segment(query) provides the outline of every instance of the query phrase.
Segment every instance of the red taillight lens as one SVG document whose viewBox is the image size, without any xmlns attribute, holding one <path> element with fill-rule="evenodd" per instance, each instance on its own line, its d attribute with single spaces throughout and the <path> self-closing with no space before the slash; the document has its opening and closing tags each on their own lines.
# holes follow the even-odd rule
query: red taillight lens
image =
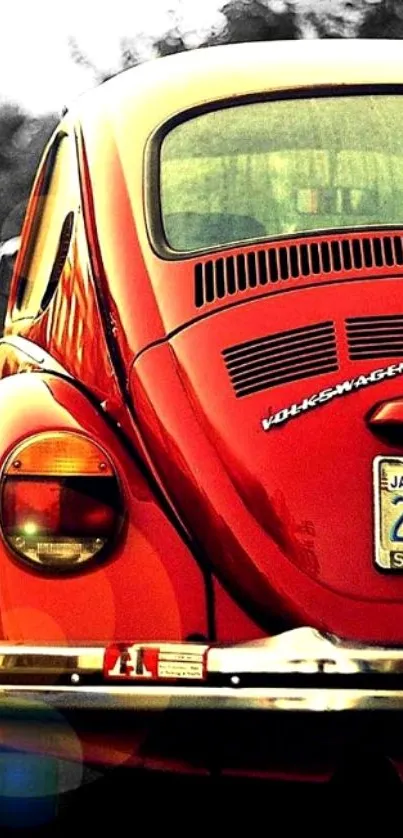
<svg viewBox="0 0 403 838">
<path fill-rule="evenodd" d="M 3 469 L 0 512 L 1 528 L 5 539 L 14 552 L 38 566 L 60 570 L 68 570 L 84 563 L 104 552 L 104 548 L 114 540 L 122 522 L 123 506 L 116 473 L 108 456 L 91 440 L 70 432 L 39 435 L 29 439 L 12 452 Z"/>
</svg>

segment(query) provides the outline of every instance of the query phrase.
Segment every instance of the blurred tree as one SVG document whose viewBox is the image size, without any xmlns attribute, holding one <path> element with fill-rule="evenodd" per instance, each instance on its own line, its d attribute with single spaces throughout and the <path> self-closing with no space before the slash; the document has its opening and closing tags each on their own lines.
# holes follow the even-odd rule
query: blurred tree
<svg viewBox="0 0 403 838">
<path fill-rule="evenodd" d="M 161 57 L 176 53 L 181 52 L 187 49 L 184 39 L 178 30 L 175 28 L 168 32 L 162 37 L 158 39 L 154 42 L 154 48 L 158 56 Z"/>
<path fill-rule="evenodd" d="M 363 38 L 403 38 L 403 10 L 401 0 L 381 0 L 369 9 L 359 29 L 358 35 Z"/>
<path fill-rule="evenodd" d="M 23 112 L 18 105 L 7 103 L 2 106 L 0 110 L 0 171 L 8 170 L 12 165 L 14 144 L 16 136 L 24 124 L 25 116 Z"/>
<path fill-rule="evenodd" d="M 373 14 L 377 14 L 377 8 L 384 0 L 320 0 L 292 0 L 295 8 L 300 37 L 321 38 L 345 38 L 358 37 L 361 27 L 369 21 Z"/>
<path fill-rule="evenodd" d="M 0 239 L 2 240 L 19 234 L 34 176 L 45 146 L 58 121 L 58 116 L 54 114 L 45 115 L 39 118 L 33 118 L 28 115 L 17 105 L 7 104 L 0 108 Z"/>
<path fill-rule="evenodd" d="M 206 30 L 199 36 L 197 31 L 187 32 L 181 12 L 181 0 L 172 3 L 170 27 L 164 34 L 156 38 L 141 32 L 126 36 L 120 40 L 120 54 L 117 58 L 115 67 L 111 69 L 100 68 L 80 46 L 74 37 L 70 37 L 70 54 L 74 61 L 92 72 L 96 81 L 102 82 L 124 69 L 135 65 L 152 56 L 164 56 L 194 47 L 246 41 L 306 38 L 403 37 L 403 3 L 399 0 L 228 0 L 221 3 L 217 0 L 217 6 L 221 13 L 222 23 L 217 26 L 212 23 L 210 33 Z"/>
<path fill-rule="evenodd" d="M 1 226 L 1 230 L 0 239 L 3 241 L 13 238 L 19 235 L 22 229 L 27 204 L 27 200 L 23 200 L 16 204 L 6 217 Z"/>
<path fill-rule="evenodd" d="M 208 40 L 208 43 L 226 43 L 265 40 L 286 39 L 294 39 L 298 37 L 294 4 L 286 0 L 233 0 L 224 5 L 221 10 L 226 19 L 226 23 L 223 31 L 218 33 Z"/>
<path fill-rule="evenodd" d="M 135 40 L 126 36 L 120 39 L 121 63 L 122 69 L 127 69 L 140 63 L 141 63 L 141 59 L 138 47 Z"/>
<path fill-rule="evenodd" d="M 93 72 L 96 78 L 100 72 L 99 68 L 94 63 L 84 51 L 78 42 L 76 37 L 70 34 L 67 39 L 69 53 L 72 60 L 75 64 L 90 70 Z"/>
<path fill-rule="evenodd" d="M 92 71 L 96 80 L 102 82 L 122 70 L 135 65 L 152 56 L 164 56 L 186 50 L 192 47 L 246 41 L 282 39 L 293 39 L 298 37 L 297 17 L 294 0 L 231 0 L 227 3 L 223 0 L 222 6 L 218 3 L 223 19 L 222 25 L 217 28 L 212 24 L 211 29 L 198 38 L 196 32 L 187 32 L 180 15 L 180 5 L 172 10 L 170 27 L 162 36 L 145 38 L 144 33 L 123 38 L 120 42 L 120 57 L 115 72 L 98 67 L 82 48 L 74 37 L 69 38 L 70 54 L 74 62 Z"/>
<path fill-rule="evenodd" d="M 70 56 L 74 63 L 88 70 L 92 73 L 95 83 L 100 84 L 122 71 L 138 64 L 141 60 L 136 37 L 131 38 L 127 36 L 122 37 L 119 42 L 120 54 L 117 62 L 118 66 L 111 68 L 100 67 L 84 50 L 80 45 L 75 36 L 68 36 L 68 45 Z"/>
<path fill-rule="evenodd" d="M 220 7 L 224 20 L 222 28 L 217 31 L 210 31 L 199 45 L 203 46 L 250 41 L 284 39 L 294 39 L 298 37 L 295 9 L 292 0 L 231 0 Z M 187 43 L 186 32 L 182 32 L 178 21 L 175 26 L 161 38 L 153 44 L 159 57 L 190 48 Z"/>
</svg>

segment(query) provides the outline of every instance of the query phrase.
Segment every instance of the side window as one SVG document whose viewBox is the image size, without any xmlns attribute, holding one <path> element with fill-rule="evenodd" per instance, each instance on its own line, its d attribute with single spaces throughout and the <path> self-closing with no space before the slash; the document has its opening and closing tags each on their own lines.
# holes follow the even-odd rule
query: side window
<svg viewBox="0 0 403 838">
<path fill-rule="evenodd" d="M 69 250 L 78 196 L 75 165 L 74 146 L 70 137 L 64 134 L 57 137 L 47 156 L 40 188 L 36 201 L 35 213 L 31 230 L 31 241 L 28 241 L 23 267 L 18 280 L 16 304 L 13 314 L 13 319 L 34 318 L 43 311 L 50 302 L 55 291 Z"/>
</svg>

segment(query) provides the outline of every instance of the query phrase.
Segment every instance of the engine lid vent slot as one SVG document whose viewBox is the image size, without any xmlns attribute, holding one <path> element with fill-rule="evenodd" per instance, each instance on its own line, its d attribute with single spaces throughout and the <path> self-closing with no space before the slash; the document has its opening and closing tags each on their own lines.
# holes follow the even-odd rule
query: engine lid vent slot
<svg viewBox="0 0 403 838">
<path fill-rule="evenodd" d="M 403 314 L 351 318 L 347 318 L 346 323 L 347 337 L 350 360 L 393 357 L 403 357 Z"/>
<path fill-rule="evenodd" d="M 330 320 L 321 323 L 301 328 L 271 334 L 253 341 L 249 341 L 227 348 L 222 353 L 236 396 L 241 397 L 269 388 L 301 379 L 337 370 L 338 365 L 334 324 Z"/>
<path fill-rule="evenodd" d="M 322 239 L 315 241 L 276 245 L 248 250 L 244 249 L 238 253 L 198 262 L 195 267 L 195 304 L 197 308 L 224 298 L 259 287 L 301 279 L 314 278 L 321 276 L 335 276 L 353 271 L 374 271 L 378 274 L 403 267 L 403 236 L 394 233 L 388 234 L 373 234 L 369 235 L 355 235 Z"/>
</svg>

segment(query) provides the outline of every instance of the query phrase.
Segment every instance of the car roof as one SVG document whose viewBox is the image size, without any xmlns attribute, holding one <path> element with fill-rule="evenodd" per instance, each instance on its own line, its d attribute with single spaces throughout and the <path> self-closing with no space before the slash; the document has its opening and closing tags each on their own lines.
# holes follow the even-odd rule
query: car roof
<svg viewBox="0 0 403 838">
<path fill-rule="evenodd" d="M 153 245 L 152 225 L 158 203 L 158 160 L 156 156 L 159 144 L 148 143 L 154 132 L 173 116 L 193 107 L 252 94 L 317 86 L 370 85 L 376 84 L 403 85 L 403 44 L 399 41 L 331 40 L 322 41 L 265 42 L 204 48 L 150 61 L 121 73 L 81 97 L 65 117 L 67 131 L 73 123 L 82 135 L 91 180 L 94 209 L 107 280 L 111 288 L 111 299 L 118 300 L 125 329 L 137 350 L 164 333 L 160 311 L 155 317 L 144 313 L 160 294 L 172 295 L 171 285 L 164 282 L 160 256 Z M 143 301 L 143 308 L 133 305 L 133 286 L 129 276 L 135 277 L 137 294 Z M 140 252 L 147 270 L 141 270 Z"/>
<path fill-rule="evenodd" d="M 141 109 L 141 123 L 137 123 L 137 130 L 146 133 L 158 124 L 178 112 L 211 101 L 258 93 L 317 86 L 350 85 L 403 84 L 403 45 L 401 40 L 380 40 L 331 39 L 325 40 L 274 41 L 236 44 L 201 48 L 170 56 L 151 60 L 121 73 L 81 97 L 78 107 L 84 122 L 86 113 L 108 110 L 109 118 L 118 122 L 123 114 L 135 113 L 137 118 Z"/>
</svg>

